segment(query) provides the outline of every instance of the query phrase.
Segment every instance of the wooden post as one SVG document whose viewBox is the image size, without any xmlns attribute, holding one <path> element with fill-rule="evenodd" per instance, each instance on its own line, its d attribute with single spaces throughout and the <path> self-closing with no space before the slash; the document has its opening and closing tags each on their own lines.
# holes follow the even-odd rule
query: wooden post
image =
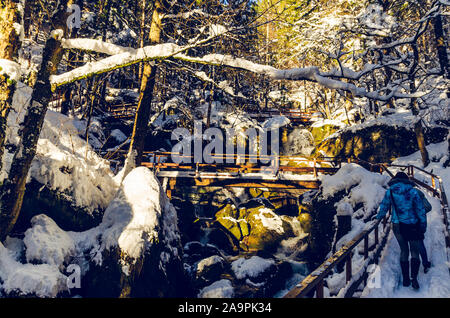
<svg viewBox="0 0 450 318">
<path fill-rule="evenodd" d="M 314 174 L 314 178 L 317 178 L 317 170 L 316 166 L 317 160 L 315 157 L 314 162 L 314 168 L 313 172 Z"/>
<path fill-rule="evenodd" d="M 322 278 L 318 284 L 317 283 L 316 290 L 316 298 L 324 298 L 324 285 L 323 280 Z"/>
<path fill-rule="evenodd" d="M 352 278 L 352 254 L 351 252 L 347 258 L 346 263 L 346 282 L 348 283 Z"/>
<path fill-rule="evenodd" d="M 379 229 L 378 224 L 375 229 L 375 246 L 377 246 L 379 242 Z"/>
<path fill-rule="evenodd" d="M 369 238 L 367 234 L 364 238 L 364 259 L 367 259 L 368 257 L 368 246 L 369 240 L 368 240 Z"/>
</svg>

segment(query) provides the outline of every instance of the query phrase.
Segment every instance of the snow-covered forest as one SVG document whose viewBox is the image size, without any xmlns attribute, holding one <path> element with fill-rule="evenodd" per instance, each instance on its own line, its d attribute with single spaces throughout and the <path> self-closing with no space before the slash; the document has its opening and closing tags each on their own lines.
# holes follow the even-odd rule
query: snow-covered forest
<svg viewBox="0 0 450 318">
<path fill-rule="evenodd" d="M 317 297 L 450 297 L 450 214 L 445 189 L 450 193 L 450 69 L 449 64 L 450 2 L 443 0 L 226 0 L 139 0 L 0 0 L 0 297 L 78 298 L 105 297 L 252 298 Z M 387 218 L 385 227 L 375 217 L 395 172 L 405 171 L 416 188 L 421 190 L 431 204 L 424 241 L 431 264 L 428 273 L 419 273 L 420 290 L 401 286 L 400 249 Z"/>
</svg>

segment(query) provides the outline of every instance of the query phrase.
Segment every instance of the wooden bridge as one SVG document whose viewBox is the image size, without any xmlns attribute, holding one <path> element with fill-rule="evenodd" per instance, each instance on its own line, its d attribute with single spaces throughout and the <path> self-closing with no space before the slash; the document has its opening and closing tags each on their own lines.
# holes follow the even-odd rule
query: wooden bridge
<svg viewBox="0 0 450 318">
<path fill-rule="evenodd" d="M 285 109 L 283 110 L 272 109 L 268 110 L 261 110 L 253 112 L 247 112 L 250 118 L 254 119 L 261 122 L 271 118 L 275 116 L 284 116 L 288 118 L 292 123 L 302 123 L 306 124 L 311 122 L 311 120 L 316 116 L 311 112 L 303 111 L 296 109 Z M 114 118 L 120 119 L 129 120 L 134 118 L 137 106 L 137 103 L 122 103 L 108 106 L 108 110 Z"/>
<path fill-rule="evenodd" d="M 289 191 L 304 192 L 321 187 L 318 175 L 335 174 L 340 168 L 340 163 L 336 164 L 331 160 L 326 159 L 320 160 L 315 159 L 311 160 L 299 157 L 276 156 L 278 157 L 242 155 L 244 156 L 218 154 L 212 156 L 216 161 L 223 162 L 210 164 L 200 163 L 174 163 L 169 161 L 174 154 L 180 158 L 192 160 L 193 156 L 183 156 L 177 153 L 163 152 L 146 152 L 146 156 L 151 159 L 150 162 L 143 162 L 142 165 L 153 170 L 158 178 L 168 180 L 167 193 L 169 197 L 176 184 L 188 186 L 205 187 L 263 188 L 281 191 Z M 254 163 L 256 159 L 268 161 L 272 159 L 273 166 L 264 166 Z"/>
<path fill-rule="evenodd" d="M 297 109 L 280 109 L 282 110 L 274 109 L 268 110 L 261 110 L 257 112 L 249 112 L 248 114 L 251 118 L 261 122 L 269 119 L 275 116 L 282 116 L 286 117 L 293 123 L 301 123 L 306 124 L 310 123 L 315 116 L 312 112 L 304 111 Z"/>
</svg>

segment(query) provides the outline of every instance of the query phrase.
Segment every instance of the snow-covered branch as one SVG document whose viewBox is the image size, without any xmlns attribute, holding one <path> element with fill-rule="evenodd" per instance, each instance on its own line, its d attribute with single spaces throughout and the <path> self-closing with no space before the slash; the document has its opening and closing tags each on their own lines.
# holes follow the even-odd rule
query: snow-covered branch
<svg viewBox="0 0 450 318">
<path fill-rule="evenodd" d="M 183 53 L 189 49 L 205 43 L 212 38 L 208 38 L 186 46 L 181 46 L 171 43 L 159 44 L 138 49 L 126 48 L 94 40 L 64 40 L 66 47 L 80 47 L 86 44 L 85 48 L 106 53 L 118 52 L 118 53 L 102 60 L 86 64 L 69 72 L 51 77 L 51 83 L 54 88 L 85 78 L 145 61 L 158 60 L 163 60 L 171 58 L 182 60 L 187 62 L 219 66 L 225 66 L 243 70 L 266 76 L 274 80 L 289 80 L 298 81 L 303 80 L 315 82 L 327 88 L 351 92 L 356 97 L 365 97 L 376 100 L 386 101 L 392 98 L 416 98 L 425 95 L 425 93 L 403 94 L 392 88 L 389 94 L 383 94 L 379 91 L 370 92 L 351 83 L 334 78 L 338 77 L 350 80 L 359 79 L 361 76 L 381 67 L 379 66 L 369 65 L 359 73 L 346 68 L 344 72 L 340 69 L 334 69 L 328 72 L 321 72 L 318 67 L 291 68 L 283 70 L 267 65 L 260 64 L 244 59 L 229 55 L 217 54 L 210 54 L 200 57 L 193 57 Z"/>
</svg>

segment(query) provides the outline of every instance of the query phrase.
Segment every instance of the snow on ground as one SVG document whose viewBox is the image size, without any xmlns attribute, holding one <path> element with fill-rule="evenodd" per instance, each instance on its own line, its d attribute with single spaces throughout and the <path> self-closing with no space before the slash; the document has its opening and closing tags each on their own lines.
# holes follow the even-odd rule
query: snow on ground
<svg viewBox="0 0 450 318">
<path fill-rule="evenodd" d="M 254 256 L 248 259 L 240 258 L 232 263 L 231 266 L 236 278 L 240 279 L 249 278 L 255 278 L 257 277 L 266 270 L 276 263 L 272 260 L 264 259 L 258 256 Z"/>
<path fill-rule="evenodd" d="M 418 292 L 410 288 L 403 288 L 401 280 L 401 271 L 399 263 L 400 248 L 392 231 L 379 263 L 380 271 L 374 271 L 371 277 L 374 283 L 364 289 L 361 297 L 379 297 L 392 298 L 399 297 L 403 298 L 408 297 L 450 297 L 449 252 L 445 245 L 443 217 L 439 200 L 433 197 L 425 190 L 421 188 L 434 208 L 427 216 L 428 228 L 425 237 L 425 243 L 432 266 L 428 274 L 423 274 L 422 266 L 419 275 L 419 283 L 421 288 Z M 450 168 L 443 168 L 443 164 L 447 158 L 448 141 L 427 146 L 430 156 L 433 161 L 425 170 L 432 171 L 443 179 L 444 189 L 450 189 Z M 396 160 L 393 164 L 423 166 L 419 152 Z M 364 228 L 364 224 L 360 221 L 352 219 L 352 231 L 341 239 L 337 248 L 350 239 Z M 343 276 L 336 274 L 327 280 L 331 292 L 335 294 L 343 283 Z M 332 193 L 341 188 L 337 186 L 335 181 L 340 180 L 336 174 L 331 180 L 325 183 L 325 188 Z M 423 180 L 431 185 L 431 180 L 422 173 L 416 171 L 415 177 Z M 391 172 L 396 172 L 396 168 L 391 168 Z M 343 208 L 344 203 L 341 201 L 339 205 Z M 375 180 L 365 177 L 369 180 Z"/>
<path fill-rule="evenodd" d="M 202 289 L 198 295 L 199 298 L 232 298 L 234 295 L 234 290 L 232 286 L 231 281 L 224 279 L 221 280 L 216 282 Z"/>
<path fill-rule="evenodd" d="M 86 208 L 90 213 L 96 209 L 105 209 L 113 197 L 119 185 L 114 181 L 108 162 L 95 153 L 90 145 L 86 141 L 79 137 L 85 131 L 85 126 L 80 125 L 80 121 L 49 110 L 46 115 L 37 148 L 37 152 L 30 170 L 30 176 L 39 182 L 46 185 L 51 189 L 69 195 L 77 206 Z M 13 108 L 8 116 L 7 139 L 7 144 L 17 145 L 19 141 L 18 132 L 20 124 L 23 120 L 26 106 L 31 98 L 31 88 L 18 82 L 13 101 Z M 3 158 L 3 169 L 0 175 L 0 181 L 4 179 L 13 159 L 13 153 L 5 151 Z"/>
<path fill-rule="evenodd" d="M 38 265 L 28 264 L 23 264 L 19 262 L 13 257 L 11 252 L 0 243 L 0 282 L 0 289 L 2 289 L 8 293 L 17 292 L 18 295 L 27 295 L 34 294 L 38 297 L 55 297 L 59 292 L 67 290 L 67 277 L 63 275 L 55 265 L 42 264 Z"/>
</svg>

